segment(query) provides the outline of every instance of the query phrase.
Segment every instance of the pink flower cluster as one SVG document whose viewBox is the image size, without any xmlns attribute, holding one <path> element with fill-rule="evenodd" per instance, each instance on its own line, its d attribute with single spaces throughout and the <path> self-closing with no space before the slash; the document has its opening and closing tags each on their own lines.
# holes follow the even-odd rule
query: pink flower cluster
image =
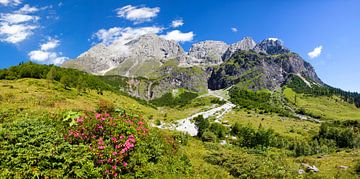
<svg viewBox="0 0 360 179">
<path fill-rule="evenodd" d="M 68 134 L 63 138 L 72 144 L 80 144 L 80 143 L 89 145 L 89 149 L 94 155 L 94 157 L 96 166 L 104 169 L 104 176 L 111 175 L 115 177 L 127 170 L 128 163 L 127 162 L 129 154 L 135 147 L 136 143 L 140 136 L 147 134 L 148 130 L 146 127 L 144 122 L 139 117 L 129 116 L 125 114 L 118 117 L 113 117 L 109 114 L 102 114 L 98 113 L 93 117 L 87 115 L 76 119 L 77 125 L 72 126 L 68 131 Z"/>
</svg>

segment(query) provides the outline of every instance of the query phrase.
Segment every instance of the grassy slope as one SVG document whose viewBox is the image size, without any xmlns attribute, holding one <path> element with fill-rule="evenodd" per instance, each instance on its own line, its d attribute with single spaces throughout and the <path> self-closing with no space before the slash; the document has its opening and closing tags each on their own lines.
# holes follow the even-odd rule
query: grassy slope
<svg viewBox="0 0 360 179">
<path fill-rule="evenodd" d="M 29 113 L 48 112 L 54 114 L 60 113 L 67 110 L 73 110 L 94 111 L 97 105 L 98 105 L 99 99 L 103 99 L 113 102 L 115 106 L 132 112 L 141 114 L 148 119 L 152 116 L 153 119 L 161 119 L 174 120 L 184 118 L 194 113 L 201 111 L 204 103 L 200 105 L 195 104 L 199 102 L 195 102 L 186 107 L 180 109 L 162 108 L 156 109 L 149 106 L 146 106 L 139 103 L 134 99 L 128 97 L 105 91 L 103 95 L 99 95 L 93 90 L 89 90 L 85 93 L 78 95 L 76 90 L 72 88 L 66 91 L 61 84 L 57 82 L 53 82 L 50 86 L 46 80 L 32 79 L 20 79 L 18 80 L 0 80 L 0 112 L 5 111 L 12 111 L 16 114 L 19 110 L 23 111 L 17 115 Z M 201 99 L 204 101 L 209 101 L 209 99 Z"/>
<path fill-rule="evenodd" d="M 46 80 L 28 79 L 21 79 L 12 81 L 0 80 L 0 123 L 6 121 L 10 121 L 19 116 L 35 115 L 39 115 L 43 113 L 49 113 L 55 116 L 66 110 L 94 110 L 96 107 L 100 98 L 111 101 L 118 107 L 131 111 L 143 114 L 146 119 L 153 114 L 153 119 L 161 119 L 174 120 L 186 117 L 209 106 L 209 99 L 205 98 L 196 100 L 186 107 L 181 109 L 159 108 L 158 110 L 147 106 L 141 105 L 134 99 L 109 92 L 104 92 L 104 95 L 99 95 L 94 91 L 89 91 L 78 96 L 76 89 L 64 90 L 61 84 L 56 82 L 49 88 Z M 311 134 L 319 129 L 319 124 L 287 118 L 283 121 L 278 115 L 258 114 L 253 111 L 248 112 L 244 110 L 240 110 L 231 112 L 224 117 L 231 124 L 237 121 L 243 124 L 249 124 L 255 127 L 261 125 L 267 128 L 271 128 L 281 135 L 299 138 L 309 138 Z M 344 165 L 354 168 L 354 161 L 360 159 L 360 150 L 348 150 L 323 156 L 319 158 L 315 156 L 300 157 L 296 158 L 290 157 L 286 157 L 286 161 L 291 171 L 295 174 L 300 167 L 301 162 L 307 162 L 317 166 L 321 172 L 315 175 L 325 178 L 331 178 L 337 176 L 344 178 L 351 178 L 354 176 L 351 169 L 345 170 L 336 169 L 337 166 Z M 206 144 L 196 139 L 191 138 L 187 146 L 182 146 L 182 150 L 186 153 L 190 160 L 194 170 L 193 178 L 232 178 L 225 169 L 205 162 L 204 157 L 210 154 L 212 151 Z M 307 97 L 302 97 L 297 99 L 301 105 L 302 99 L 307 104 L 314 100 L 319 103 L 324 105 L 329 103 L 326 98 L 314 99 Z M 335 102 L 328 105 L 333 109 L 339 107 L 338 105 L 348 111 L 357 110 L 350 105 Z M 275 149 L 268 151 L 269 155 L 283 155 L 283 151 Z M 219 146 L 223 152 L 232 151 L 227 146 Z M 337 118 L 344 114 L 330 113 Z M 289 95 L 289 90 L 285 90 L 285 94 Z"/>
<path fill-rule="evenodd" d="M 317 97 L 307 96 L 303 94 L 298 94 L 291 89 L 287 87 L 284 91 L 284 95 L 286 99 L 290 102 L 294 104 L 298 107 L 304 109 L 306 113 L 321 117 L 321 119 L 338 120 L 360 120 L 360 109 L 355 107 L 355 105 L 345 102 L 338 97 L 334 96 L 330 97 L 322 96 Z M 296 96 L 296 105 L 295 102 L 295 94 Z"/>
</svg>

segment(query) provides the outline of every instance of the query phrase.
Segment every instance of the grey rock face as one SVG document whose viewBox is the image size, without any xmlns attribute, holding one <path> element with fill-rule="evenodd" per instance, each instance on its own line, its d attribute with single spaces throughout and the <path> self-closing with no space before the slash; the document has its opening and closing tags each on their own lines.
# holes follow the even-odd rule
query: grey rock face
<svg viewBox="0 0 360 179">
<path fill-rule="evenodd" d="M 249 37 L 245 37 L 240 41 L 231 45 L 230 46 L 223 55 L 222 58 L 225 61 L 229 59 L 236 51 L 241 50 L 247 51 L 249 50 L 253 50 L 256 45 L 255 41 L 251 38 Z"/>
<path fill-rule="evenodd" d="M 245 88 L 248 88 L 256 90 L 261 89 L 268 89 L 273 90 L 282 86 L 291 74 L 297 75 L 301 75 L 302 77 L 310 79 L 316 83 L 323 84 L 316 74 L 312 66 L 308 63 L 304 61 L 301 57 L 294 53 L 282 54 L 278 56 L 274 56 L 263 54 L 259 54 L 253 51 L 238 51 L 231 59 L 214 69 L 208 81 L 208 87 L 211 89 L 221 89 L 229 87 L 236 84 L 239 84 Z"/>
<path fill-rule="evenodd" d="M 222 62 L 222 56 L 228 48 L 229 46 L 225 43 L 221 41 L 205 41 L 193 44 L 189 52 L 189 56 L 193 58 L 193 62 L 189 63 L 195 65 L 199 63 L 199 65 L 214 65 L 221 64 Z M 201 60 L 196 60 L 196 59 L 200 59 Z"/>
<path fill-rule="evenodd" d="M 82 54 L 76 59 L 65 62 L 62 66 L 66 67 L 75 68 L 94 74 L 103 75 L 108 72 L 121 66 L 121 71 L 114 70 L 113 74 L 128 76 L 137 76 L 134 71 L 138 66 L 144 64 L 145 61 L 153 60 L 156 65 L 159 66 L 169 59 L 176 59 L 183 56 L 184 51 L 180 45 L 174 41 L 165 40 L 154 34 L 147 34 L 123 44 L 123 41 L 116 41 L 112 44 L 108 46 L 101 44 L 99 44 L 93 47 L 88 51 Z M 151 73 L 151 70 L 147 73 Z"/>
<path fill-rule="evenodd" d="M 282 45 L 284 44 L 279 40 L 275 38 L 271 38 L 264 40 L 255 46 L 254 50 L 259 53 L 260 52 L 266 53 L 271 55 L 278 54 L 288 53 L 291 51 Z"/>
</svg>

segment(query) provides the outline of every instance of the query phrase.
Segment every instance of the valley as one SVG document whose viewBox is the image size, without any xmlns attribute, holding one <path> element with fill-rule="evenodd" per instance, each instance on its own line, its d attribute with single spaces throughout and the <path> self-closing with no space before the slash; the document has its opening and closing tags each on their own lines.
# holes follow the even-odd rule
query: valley
<svg viewBox="0 0 360 179">
<path fill-rule="evenodd" d="M 107 46 L 96 46 L 75 59 L 67 62 L 62 66 L 44 65 L 28 62 L 0 70 L 0 177 L 9 178 L 37 177 L 102 178 L 106 177 L 151 178 L 344 178 L 357 178 L 360 170 L 360 94 L 345 91 L 330 86 L 321 81 L 312 66 L 277 40 L 266 39 L 257 44 L 249 37 L 230 45 L 214 41 L 199 42 L 186 54 L 177 43 L 163 39 L 151 33 L 129 42 L 125 45 L 134 52 L 130 57 L 112 55 L 117 43 Z"/>
</svg>

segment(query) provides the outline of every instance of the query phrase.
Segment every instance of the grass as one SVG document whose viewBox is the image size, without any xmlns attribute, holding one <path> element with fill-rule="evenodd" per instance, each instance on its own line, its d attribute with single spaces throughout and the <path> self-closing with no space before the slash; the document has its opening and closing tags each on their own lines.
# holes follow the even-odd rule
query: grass
<svg viewBox="0 0 360 179">
<path fill-rule="evenodd" d="M 275 114 L 259 114 L 249 110 L 242 109 L 238 110 L 234 110 L 225 115 L 223 121 L 227 121 L 231 125 L 237 122 L 243 125 L 249 125 L 257 129 L 260 125 L 265 128 L 270 128 L 281 135 L 284 136 L 296 138 L 310 138 L 312 135 L 317 133 L 319 129 L 319 124 L 308 121 L 304 121 L 296 119 L 290 118 L 281 117 Z"/>
<path fill-rule="evenodd" d="M 0 124 L 17 120 L 25 119 L 29 116 L 33 117 L 45 115 L 52 119 L 57 118 L 61 118 L 64 111 L 72 110 L 91 111 L 95 110 L 100 99 L 111 101 L 116 107 L 124 109 L 133 113 L 139 113 L 143 115 L 145 119 L 154 121 L 158 119 L 167 122 L 185 118 L 195 113 L 209 109 L 215 106 L 210 101 L 215 98 L 207 95 L 196 98 L 189 104 L 180 108 L 167 108 L 169 107 L 155 108 L 142 104 L 132 98 L 114 93 L 105 91 L 103 95 L 98 94 L 93 90 L 89 90 L 85 93 L 78 94 L 77 90 L 72 88 L 68 90 L 63 89 L 63 85 L 55 81 L 49 85 L 48 81 L 36 79 L 20 79 L 18 80 L 0 80 Z M 180 150 L 189 158 L 193 169 L 192 178 L 232 178 L 227 169 L 222 166 L 210 164 L 203 159 L 214 152 L 228 153 L 245 152 L 249 159 L 272 157 L 274 156 L 283 158 L 287 166 L 287 171 L 293 174 L 295 178 L 311 178 L 315 177 L 324 178 L 356 178 L 354 172 L 355 164 L 360 158 L 360 149 L 342 149 L 335 153 L 331 153 L 323 156 L 318 155 L 302 157 L 291 157 L 286 155 L 287 150 L 283 149 L 272 148 L 260 154 L 230 145 L 223 146 L 215 143 L 205 143 L 195 138 L 190 137 L 187 145 L 181 145 Z M 230 125 L 238 122 L 244 125 L 248 124 L 256 128 L 260 125 L 265 128 L 270 128 L 280 135 L 292 138 L 304 139 L 308 139 L 318 132 L 320 124 L 291 118 L 280 117 L 276 114 L 259 114 L 252 110 L 239 109 L 241 110 L 234 110 L 224 116 L 223 121 L 227 121 Z M 294 96 L 297 95 L 296 106 L 305 108 L 309 112 L 316 114 L 325 113 L 323 118 L 332 119 L 360 119 L 360 110 L 336 97 L 314 97 L 306 96 L 294 93 L 291 89 L 284 89 L 285 96 L 289 102 L 293 103 Z M 308 163 L 319 168 L 320 172 L 316 174 L 296 175 L 297 171 L 302 168 L 300 163 Z M 351 167 L 346 170 L 337 168 L 342 165 Z M 172 133 L 172 131 L 162 131 L 166 133 Z"/>
<path fill-rule="evenodd" d="M 343 101 L 342 99 L 337 96 L 330 96 L 332 97 L 322 96 L 314 97 L 309 95 L 299 94 L 295 92 L 290 88 L 286 88 L 283 93 L 286 100 L 295 105 L 296 107 L 304 109 L 306 113 L 310 114 L 314 116 L 318 116 L 325 120 L 360 120 L 360 109 L 354 105 Z M 296 103 L 295 100 L 295 95 L 296 97 Z"/>
</svg>

